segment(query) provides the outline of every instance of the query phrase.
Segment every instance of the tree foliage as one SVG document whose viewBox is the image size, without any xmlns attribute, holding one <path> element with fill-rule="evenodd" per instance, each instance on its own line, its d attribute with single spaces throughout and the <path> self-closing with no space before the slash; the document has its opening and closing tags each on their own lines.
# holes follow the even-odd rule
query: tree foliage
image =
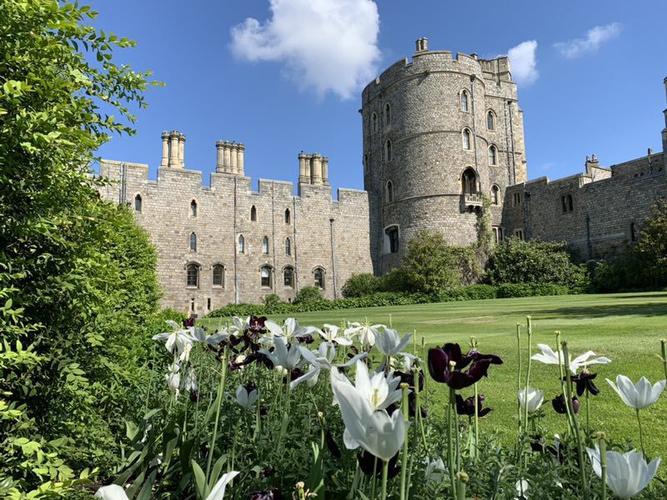
<svg viewBox="0 0 667 500">
<path fill-rule="evenodd" d="M 110 466 L 123 414 L 138 406 L 136 384 L 141 364 L 132 362 L 145 357 L 145 335 L 138 335 L 154 318 L 158 291 L 154 271 L 155 255 L 145 233 L 137 228 L 129 211 L 100 202 L 88 169 L 95 150 L 114 133 L 133 133 L 131 107 L 143 107 L 147 75 L 113 63 L 112 50 L 133 46 L 131 42 L 86 25 L 95 15 L 88 6 L 47 0 L 3 0 L 0 4 L 0 218 L 0 444 L 0 495 L 17 495 L 47 481 L 47 490 L 59 491 L 88 465 Z"/>
</svg>

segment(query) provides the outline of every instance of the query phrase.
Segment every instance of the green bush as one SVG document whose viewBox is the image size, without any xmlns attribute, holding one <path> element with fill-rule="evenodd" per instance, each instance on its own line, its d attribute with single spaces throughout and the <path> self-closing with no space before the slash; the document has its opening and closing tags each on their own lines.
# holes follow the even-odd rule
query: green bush
<svg viewBox="0 0 667 500">
<path fill-rule="evenodd" d="M 361 274 L 354 274 L 347 280 L 342 289 L 342 295 L 347 298 L 354 297 L 358 297 L 372 294 L 381 290 L 383 284 L 381 279 L 369 273 L 363 273 Z"/>
<path fill-rule="evenodd" d="M 312 286 L 308 286 L 301 289 L 297 294 L 294 301 L 296 303 L 303 303 L 305 304 L 318 302 L 322 300 L 322 294 L 320 289 L 316 287 Z"/>
<path fill-rule="evenodd" d="M 265 306 L 269 308 L 275 307 L 283 303 L 279 296 L 276 294 L 269 294 L 265 296 L 263 301 Z"/>
<path fill-rule="evenodd" d="M 381 284 L 380 288 L 382 291 L 405 292 L 410 292 L 410 287 L 405 269 L 402 266 L 391 270 L 381 277 L 380 276 Z"/>
<path fill-rule="evenodd" d="M 494 286 L 486 284 L 479 284 L 462 287 L 457 287 L 445 290 L 438 294 L 438 300 L 443 302 L 447 301 L 468 300 L 473 300 L 492 299 L 497 297 L 497 290 Z"/>
<path fill-rule="evenodd" d="M 513 283 L 508 283 L 497 286 L 497 297 L 500 298 L 525 297 L 536 296 L 563 295 L 570 294 L 570 290 L 567 286 L 555 284 Z"/>
</svg>

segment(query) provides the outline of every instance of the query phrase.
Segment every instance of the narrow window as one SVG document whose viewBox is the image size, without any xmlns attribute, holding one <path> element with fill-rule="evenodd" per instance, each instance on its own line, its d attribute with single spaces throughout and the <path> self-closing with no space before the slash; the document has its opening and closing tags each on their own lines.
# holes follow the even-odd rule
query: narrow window
<svg viewBox="0 0 667 500">
<path fill-rule="evenodd" d="M 213 266 L 213 275 L 212 282 L 213 286 L 224 287 L 224 266 L 220 265 L 221 264 L 217 264 Z"/>
<path fill-rule="evenodd" d="M 565 196 L 561 196 L 562 210 L 563 213 L 566 213 L 567 211 L 567 203 L 566 198 Z"/>
<path fill-rule="evenodd" d="M 286 224 L 290 224 L 291 222 L 291 214 L 289 209 L 290 208 L 286 209 L 284 215 L 284 219 Z"/>
<path fill-rule="evenodd" d="M 471 133 L 469 129 L 464 129 L 462 135 L 462 139 L 463 149 L 466 150 L 470 150 L 471 148 Z"/>
<path fill-rule="evenodd" d="M 285 287 L 294 288 L 294 268 L 290 266 L 286 267 L 285 268 L 283 274 L 284 281 L 284 285 Z"/>
<path fill-rule="evenodd" d="M 567 197 L 568 208 L 571 213 L 573 210 L 573 199 L 572 195 L 568 194 Z"/>
<path fill-rule="evenodd" d="M 240 254 L 244 254 L 245 252 L 245 239 L 243 235 L 239 235 L 238 240 L 238 253 Z"/>
<path fill-rule="evenodd" d="M 289 237 L 285 239 L 285 255 L 290 256 L 291 254 L 291 241 Z"/>
<path fill-rule="evenodd" d="M 199 279 L 199 270 L 198 265 L 193 263 L 188 265 L 186 269 L 186 283 L 188 287 L 198 287 Z"/>
<path fill-rule="evenodd" d="M 499 243 L 499 228 L 495 226 L 493 227 L 492 227 L 494 238 L 495 243 Z"/>
<path fill-rule="evenodd" d="M 192 232 L 190 235 L 189 242 L 190 251 L 195 252 L 197 251 L 197 237 L 196 233 Z"/>
<path fill-rule="evenodd" d="M 392 181 L 387 181 L 386 188 L 386 202 L 391 204 L 394 200 L 394 194 L 393 185 Z"/>
<path fill-rule="evenodd" d="M 378 127 L 377 120 L 377 115 L 374 111 L 371 116 L 371 131 L 373 132 L 377 132 Z"/>
<path fill-rule="evenodd" d="M 477 194 L 477 177 L 475 171 L 469 167 L 463 172 L 462 179 L 462 189 L 464 194 Z"/>
<path fill-rule="evenodd" d="M 271 268 L 268 266 L 263 266 L 260 268 L 260 272 L 261 286 L 267 288 L 271 288 Z"/>
<path fill-rule="evenodd" d="M 250 217 L 251 221 L 256 221 L 257 219 L 257 211 L 255 206 L 253 205 L 251 208 Z"/>
<path fill-rule="evenodd" d="M 487 116 L 487 129 L 490 130 L 495 130 L 495 116 L 493 111 L 488 111 Z"/>
<path fill-rule="evenodd" d="M 493 184 L 492 189 L 492 203 L 495 205 L 499 205 L 499 194 L 500 190 L 498 186 Z"/>
<path fill-rule="evenodd" d="M 513 204 L 516 208 L 516 206 L 520 206 L 522 201 L 521 193 L 514 193 L 513 196 Z"/>
<path fill-rule="evenodd" d="M 522 240 L 524 240 L 524 234 L 522 229 L 518 229 L 514 231 L 515 236 L 519 239 Z"/>
<path fill-rule="evenodd" d="M 386 250 L 390 253 L 398 253 L 399 247 L 399 227 L 394 225 L 389 227 L 385 229 L 386 243 L 387 245 Z"/>
<path fill-rule="evenodd" d="M 209 298 L 211 297 L 207 298 L 207 309 L 210 310 L 211 308 L 211 298 Z"/>
<path fill-rule="evenodd" d="M 488 157 L 489 165 L 494 166 L 497 164 L 497 150 L 496 146 L 492 145 L 491 145 L 488 150 Z"/>
<path fill-rule="evenodd" d="M 195 299 L 193 298 L 191 298 L 190 308 L 192 313 L 194 313 L 196 308 L 195 301 Z"/>
<path fill-rule="evenodd" d="M 392 145 L 391 140 L 387 140 L 385 143 L 385 160 L 389 162 L 390 161 L 392 160 Z"/>
<path fill-rule="evenodd" d="M 630 225 L 630 229 L 631 241 L 635 242 L 636 241 L 637 241 L 636 227 L 634 222 L 633 221 Z"/>
<path fill-rule="evenodd" d="M 468 95 L 467 91 L 463 90 L 460 95 L 460 107 L 461 111 L 466 112 L 468 112 L 469 108 L 469 102 Z"/>
<path fill-rule="evenodd" d="M 262 240 L 262 253 L 266 255 L 267 254 L 269 254 L 269 240 L 267 236 L 264 236 Z"/>
<path fill-rule="evenodd" d="M 190 206 L 190 211 L 191 217 L 197 217 L 197 204 L 195 200 L 192 200 Z"/>
<path fill-rule="evenodd" d="M 391 122 L 391 108 L 389 103 L 388 103 L 386 104 L 385 105 L 385 125 L 389 125 Z"/>
<path fill-rule="evenodd" d="M 137 194 L 135 197 L 134 202 L 134 206 L 135 212 L 140 213 L 142 212 L 142 198 L 140 194 Z"/>
<path fill-rule="evenodd" d="M 316 268 L 313 273 L 314 277 L 314 282 L 315 286 L 321 289 L 325 289 L 325 285 L 324 270 L 321 268 Z"/>
</svg>

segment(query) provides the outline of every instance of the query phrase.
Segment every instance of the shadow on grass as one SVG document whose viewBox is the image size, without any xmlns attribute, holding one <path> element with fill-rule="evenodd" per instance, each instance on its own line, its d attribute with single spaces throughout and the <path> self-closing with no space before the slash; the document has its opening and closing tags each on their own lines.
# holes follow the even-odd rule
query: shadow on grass
<svg viewBox="0 0 667 500">
<path fill-rule="evenodd" d="M 577 307 L 566 307 L 554 309 L 545 309 L 533 311 L 533 314 L 538 315 L 543 318 L 573 318 L 577 319 L 606 317 L 617 316 L 644 316 L 648 317 L 655 316 L 667 315 L 667 303 L 654 303 L 643 304 L 607 305 L 596 305 Z"/>
</svg>

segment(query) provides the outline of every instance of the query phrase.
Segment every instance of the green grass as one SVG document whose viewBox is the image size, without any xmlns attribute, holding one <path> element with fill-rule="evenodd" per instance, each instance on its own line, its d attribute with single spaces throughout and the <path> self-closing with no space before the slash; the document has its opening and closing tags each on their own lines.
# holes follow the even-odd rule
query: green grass
<svg viewBox="0 0 667 500">
<path fill-rule="evenodd" d="M 635 411 L 625 406 L 605 380 L 624 373 L 636 382 L 643 374 L 652 382 L 666 377 L 659 356 L 661 338 L 667 338 L 667 292 L 578 295 L 472 301 L 303 313 L 295 315 L 300 323 L 307 325 L 363 320 L 388 324 L 389 322 L 402 333 L 416 331 L 417 346 L 423 338 L 427 347 L 455 341 L 466 347 L 471 336 L 477 337 L 480 352 L 498 354 L 504 359 L 504 365 L 491 367 L 488 378 L 481 381 L 479 386 L 493 412 L 482 421 L 481 428 L 487 431 L 497 431 L 506 439 L 511 439 L 516 431 L 517 352 L 516 323 L 522 324 L 523 378 L 525 382 L 527 338 L 525 328 L 526 316 L 531 315 L 533 322 L 533 354 L 537 343 L 547 343 L 555 347 L 555 330 L 561 331 L 561 338 L 567 341 L 573 357 L 590 349 L 613 360 L 611 364 L 593 367 L 601 393 L 591 399 L 591 430 L 605 431 L 614 442 L 631 441 L 633 446 L 639 447 Z M 546 417 L 543 422 L 550 434 L 566 432 L 566 419 L 552 410 L 550 400 L 560 393 L 557 367 L 533 362 L 530 385 L 545 391 Z M 647 455 L 667 458 L 667 391 L 655 405 L 642 411 L 642 417 Z M 437 418 L 444 413 L 445 388 L 429 380 L 428 390 L 431 410 Z M 585 423 L 583 403 L 579 422 Z M 211 319 L 211 327 L 221 320 Z"/>
</svg>

